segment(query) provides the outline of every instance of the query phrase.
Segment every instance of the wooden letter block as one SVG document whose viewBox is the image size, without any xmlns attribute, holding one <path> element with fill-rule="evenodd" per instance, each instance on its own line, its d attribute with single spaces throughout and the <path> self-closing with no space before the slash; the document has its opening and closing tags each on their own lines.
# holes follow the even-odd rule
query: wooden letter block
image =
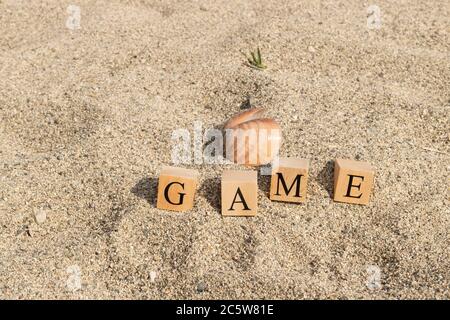
<svg viewBox="0 0 450 320">
<path fill-rule="evenodd" d="M 222 173 L 221 188 L 221 198 L 222 216 L 255 216 L 257 212 L 257 171 L 248 171 L 226 170 Z"/>
<path fill-rule="evenodd" d="M 362 204 L 367 205 L 369 202 L 370 194 L 373 186 L 374 176 L 374 170 L 370 164 L 366 162 L 350 160 L 337 159 L 335 162 L 334 175 L 334 201 L 356 204 Z"/>
<path fill-rule="evenodd" d="M 186 211 L 192 208 L 194 203 L 194 198 L 197 185 L 198 176 L 198 172 L 194 170 L 175 167 L 164 166 L 159 176 L 157 202 L 157 208 L 175 211 Z"/>
<path fill-rule="evenodd" d="M 280 158 L 278 164 L 272 170 L 270 193 L 270 200 L 299 203 L 306 201 L 307 184 L 308 178 L 309 160 L 305 159 L 291 158 Z"/>
</svg>

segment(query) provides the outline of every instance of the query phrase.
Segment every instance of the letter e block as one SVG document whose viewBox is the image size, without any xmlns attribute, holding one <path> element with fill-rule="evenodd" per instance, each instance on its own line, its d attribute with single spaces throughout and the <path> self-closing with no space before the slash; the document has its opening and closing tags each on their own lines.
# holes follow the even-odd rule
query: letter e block
<svg viewBox="0 0 450 320">
<path fill-rule="evenodd" d="M 257 212 L 257 171 L 251 171 L 225 170 L 222 175 L 221 186 L 221 198 L 222 216 L 255 216 Z"/>
<path fill-rule="evenodd" d="M 305 159 L 291 158 L 280 158 L 276 167 L 274 166 L 272 170 L 270 193 L 270 200 L 299 203 L 306 201 L 307 184 L 308 178 L 309 160 Z"/>
<path fill-rule="evenodd" d="M 368 204 L 374 180 L 374 169 L 369 163 L 360 161 L 338 159 L 335 161 L 334 176 L 334 201 L 356 204 L 362 204 L 366 205 Z"/>
<path fill-rule="evenodd" d="M 198 181 L 198 171 L 194 170 L 168 166 L 164 166 L 159 176 L 157 202 L 157 208 L 175 211 L 185 211 L 190 210 L 193 206 L 195 193 Z"/>
</svg>

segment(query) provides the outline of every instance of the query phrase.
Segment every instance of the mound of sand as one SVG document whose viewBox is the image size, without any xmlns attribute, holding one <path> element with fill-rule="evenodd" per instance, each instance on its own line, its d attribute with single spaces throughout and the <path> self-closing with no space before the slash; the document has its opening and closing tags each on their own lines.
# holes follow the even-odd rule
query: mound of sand
<svg viewBox="0 0 450 320">
<path fill-rule="evenodd" d="M 450 36 L 448 29 L 450 10 L 449 1 L 377 2 L 381 12 L 381 29 L 367 29 L 367 3 L 363 1 L 239 1 L 235 0 L 207 1 L 162 0 L 146 1 L 75 1 L 80 10 L 80 29 L 67 29 L 68 7 L 59 1 L 38 2 L 1 0 L 0 13 L 0 298 L 446 298 L 450 298 L 449 179 Z M 156 179 L 161 167 L 171 163 L 171 131 L 176 128 L 193 129 L 193 121 L 202 121 L 204 127 L 216 127 L 246 104 L 248 98 L 278 120 L 284 133 L 281 156 L 296 156 L 312 159 L 307 203 L 300 205 L 271 202 L 267 197 L 268 179 L 260 176 L 259 210 L 256 218 L 222 218 L 219 209 L 219 176 L 226 166 L 190 165 L 202 173 L 194 210 L 183 214 L 158 210 L 155 206 Z M 376 167 L 375 192 L 369 207 L 332 203 L 332 160 L 338 157 L 366 160 Z M 268 69 L 260 71 L 246 67 L 241 51 L 246 52 L 260 45 Z"/>
</svg>

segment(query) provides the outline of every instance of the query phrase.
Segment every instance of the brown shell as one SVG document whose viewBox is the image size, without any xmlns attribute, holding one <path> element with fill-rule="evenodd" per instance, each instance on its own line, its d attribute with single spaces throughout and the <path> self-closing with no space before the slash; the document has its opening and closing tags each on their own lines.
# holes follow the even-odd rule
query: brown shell
<svg viewBox="0 0 450 320">
<path fill-rule="evenodd" d="M 281 128 L 275 120 L 268 118 L 260 118 L 265 110 L 258 108 L 254 108 L 231 118 L 225 125 L 226 135 L 226 157 L 231 161 L 241 164 L 256 166 L 270 163 L 278 153 L 281 142 Z"/>
<path fill-rule="evenodd" d="M 238 114 L 229 119 L 224 126 L 224 129 L 227 129 L 232 128 L 240 124 L 248 121 L 257 119 L 261 118 L 265 110 L 261 108 L 253 108 Z"/>
</svg>

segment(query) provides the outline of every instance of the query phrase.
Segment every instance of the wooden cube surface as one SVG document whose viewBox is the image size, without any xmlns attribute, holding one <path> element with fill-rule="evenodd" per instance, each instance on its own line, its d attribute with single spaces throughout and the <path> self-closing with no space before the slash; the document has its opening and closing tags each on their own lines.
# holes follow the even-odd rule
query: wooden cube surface
<svg viewBox="0 0 450 320">
<path fill-rule="evenodd" d="M 189 210 L 193 207 L 195 194 L 198 182 L 198 171 L 190 169 L 176 167 L 164 166 L 160 173 L 158 184 L 157 208 L 175 211 L 180 211 L 180 212 Z"/>
<path fill-rule="evenodd" d="M 255 216 L 257 212 L 257 171 L 224 170 L 222 174 L 221 187 L 221 198 L 222 216 Z"/>
<path fill-rule="evenodd" d="M 297 158 L 280 158 L 278 162 L 272 169 L 271 183 L 269 197 L 272 200 L 278 201 L 300 203 L 306 200 L 307 187 L 309 164 L 309 160 Z"/>
<path fill-rule="evenodd" d="M 372 191 L 374 180 L 374 169 L 369 163 L 361 161 L 338 159 L 335 161 L 334 174 L 334 201 L 356 204 L 362 204 L 367 205 L 370 199 L 370 195 Z"/>
</svg>

